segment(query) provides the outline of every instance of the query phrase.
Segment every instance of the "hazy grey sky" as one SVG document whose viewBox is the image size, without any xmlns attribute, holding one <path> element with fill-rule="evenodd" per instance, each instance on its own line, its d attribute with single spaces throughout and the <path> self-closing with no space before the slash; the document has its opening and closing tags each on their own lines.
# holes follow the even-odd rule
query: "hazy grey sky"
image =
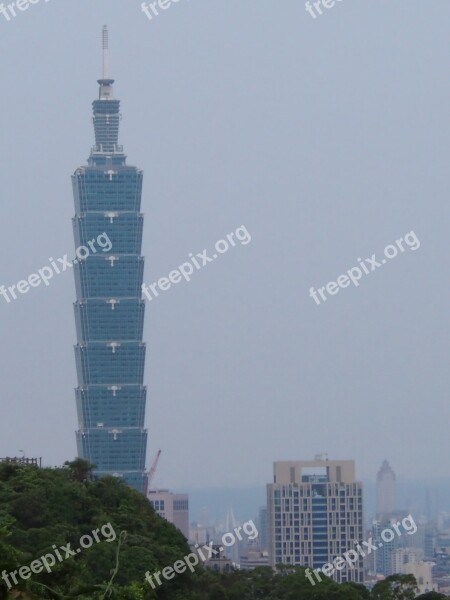
<svg viewBox="0 0 450 600">
<path fill-rule="evenodd" d="M 71 219 L 74 212 L 70 174 L 85 162 L 93 142 L 91 110 L 101 72 L 100 34 L 103 23 L 110 25 L 111 70 L 123 115 L 120 138 L 132 163 L 144 169 L 145 282 L 153 282 L 242 224 L 252 233 L 252 243 L 236 248 L 147 305 L 146 318 L 149 460 L 162 448 L 163 452 L 155 484 L 172 486 L 261 484 L 271 481 L 274 459 L 309 459 L 321 451 L 334 458 L 356 458 L 358 476 L 371 479 L 386 456 L 401 477 L 449 476 L 448 274 L 450 123 L 450 4 L 443 0 L 342 0 L 315 21 L 306 13 L 303 0 L 181 0 L 150 22 L 140 9 L 140 1 L 122 0 L 42 0 L 8 22 L 0 14 L 0 51 L 2 56 L 1 135 L 0 151 L 3 204 L 0 241 L 1 284 L 12 285 L 48 263 L 48 258 L 74 253 Z M 13 455 L 21 449 L 53 466 L 73 457 L 76 451 L 74 290 L 73 273 L 67 272 L 9 304 L 0 297 L 2 388 L 0 415 L 0 455 Z M 309 287 L 319 288 L 402 236 L 414 229 L 421 248 L 401 255 L 318 307 L 309 295 Z"/>
</svg>

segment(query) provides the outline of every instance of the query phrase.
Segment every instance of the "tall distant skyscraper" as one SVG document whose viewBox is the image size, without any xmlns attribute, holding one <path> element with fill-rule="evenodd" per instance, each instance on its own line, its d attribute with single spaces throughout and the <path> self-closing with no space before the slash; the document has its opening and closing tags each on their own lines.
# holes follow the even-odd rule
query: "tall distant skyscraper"
<svg viewBox="0 0 450 600">
<path fill-rule="evenodd" d="M 267 508 L 268 507 L 264 506 L 259 508 L 258 525 L 258 532 L 259 532 L 257 540 L 259 543 L 259 547 L 261 551 L 268 551 L 268 533 L 267 512 Z"/>
<path fill-rule="evenodd" d="M 78 455 L 96 465 L 96 476 L 111 475 L 122 478 L 124 482 L 140 491 L 144 491 L 146 478 L 145 467 L 147 433 L 144 427 L 146 388 L 143 384 L 145 353 L 145 345 L 142 341 L 145 305 L 141 293 L 144 262 L 141 252 L 143 216 L 140 212 L 143 173 L 138 168 L 126 165 L 126 156 L 118 143 L 120 102 L 113 97 L 113 81 L 108 74 L 108 30 L 103 28 L 103 77 L 99 81 L 99 99 L 93 102 L 93 117 L 95 140 L 87 165 L 77 169 L 72 177 L 75 203 L 74 234 L 76 247 L 84 246 L 88 250 L 77 253 L 74 269 L 77 300 L 74 305 L 77 336 L 75 351 L 78 381 L 76 396 L 79 427 L 77 434 Z M 105 232 L 107 237 L 101 238 L 103 249 L 95 241 Z M 110 240 L 111 248 L 103 242 Z"/>
<path fill-rule="evenodd" d="M 377 503 L 376 507 L 377 517 L 380 518 L 386 515 L 392 514 L 396 508 L 396 476 L 388 461 L 384 460 L 381 467 L 378 472 L 377 477 Z"/>
<path fill-rule="evenodd" d="M 268 535 L 269 541 L 269 558 L 273 568 L 278 564 L 307 566 L 313 569 L 321 568 L 346 552 L 355 548 L 355 542 L 364 540 L 362 483 L 355 480 L 355 468 L 354 461 L 331 461 L 318 458 L 313 461 L 283 461 L 274 463 L 274 483 L 267 486 Z M 330 576 L 339 582 L 353 581 L 362 583 L 364 575 L 363 558 L 359 555 L 352 568 L 347 562 Z"/>
</svg>

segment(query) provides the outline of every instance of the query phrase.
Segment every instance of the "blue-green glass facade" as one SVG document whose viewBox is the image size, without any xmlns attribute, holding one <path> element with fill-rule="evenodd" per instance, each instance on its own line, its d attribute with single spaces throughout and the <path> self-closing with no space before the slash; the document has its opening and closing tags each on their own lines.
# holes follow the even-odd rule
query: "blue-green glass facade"
<svg viewBox="0 0 450 600">
<path fill-rule="evenodd" d="M 142 340 L 145 307 L 142 292 L 144 259 L 141 255 L 143 216 L 141 212 L 142 173 L 138 168 L 127 165 L 123 149 L 118 143 L 120 112 L 120 102 L 113 97 L 113 80 L 101 79 L 99 98 L 93 102 L 95 141 L 87 165 L 77 169 L 72 177 L 75 207 L 73 222 L 75 247 L 84 246 L 89 249 L 89 256 L 75 260 L 74 266 L 76 301 L 74 305 L 77 339 L 75 350 L 78 384 L 76 398 L 79 427 L 77 434 L 78 455 L 96 465 L 96 476 L 111 475 L 122 478 L 128 485 L 140 491 L 145 491 L 146 476 L 145 465 L 147 433 L 144 428 L 146 389 L 143 384 L 146 347 Z M 104 244 L 105 236 L 101 238 L 102 247 L 96 239 L 105 233 L 111 244 Z"/>
</svg>

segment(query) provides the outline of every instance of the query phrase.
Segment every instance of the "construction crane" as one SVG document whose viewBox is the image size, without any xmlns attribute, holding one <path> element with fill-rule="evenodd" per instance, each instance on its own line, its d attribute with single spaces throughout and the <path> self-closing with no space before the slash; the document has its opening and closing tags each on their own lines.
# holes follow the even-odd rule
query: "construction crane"
<svg viewBox="0 0 450 600">
<path fill-rule="evenodd" d="M 162 451 L 158 450 L 157 454 L 149 471 L 147 475 L 147 496 L 148 498 L 150 493 L 151 487 L 151 483 L 154 477 L 156 471 L 160 456 Z"/>
</svg>

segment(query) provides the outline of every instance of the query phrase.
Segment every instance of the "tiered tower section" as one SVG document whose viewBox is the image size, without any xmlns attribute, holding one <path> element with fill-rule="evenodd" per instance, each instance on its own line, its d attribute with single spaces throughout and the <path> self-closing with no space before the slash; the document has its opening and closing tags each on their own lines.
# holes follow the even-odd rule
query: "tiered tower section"
<svg viewBox="0 0 450 600">
<path fill-rule="evenodd" d="M 78 384 L 76 395 L 79 429 L 77 433 L 78 455 L 97 466 L 94 472 L 97 476 L 112 475 L 122 478 L 129 486 L 144 492 L 146 479 L 145 468 L 147 432 L 144 428 L 146 388 L 143 384 L 145 355 L 146 348 L 142 340 L 145 308 L 141 290 L 143 279 L 144 260 L 141 253 L 143 217 L 140 211 L 143 173 L 136 167 L 127 166 L 123 148 L 118 143 L 120 102 L 113 97 L 113 80 L 108 78 L 108 34 L 106 26 L 103 31 L 103 78 L 99 80 L 99 99 L 93 102 L 95 142 L 86 166 L 78 168 L 72 177 L 75 206 L 73 222 L 75 246 L 96 247 L 86 258 L 75 261 L 74 270 L 77 300 L 74 305 L 77 336 L 75 349 Z M 106 252 L 95 241 L 104 232 L 111 243 Z"/>
</svg>

